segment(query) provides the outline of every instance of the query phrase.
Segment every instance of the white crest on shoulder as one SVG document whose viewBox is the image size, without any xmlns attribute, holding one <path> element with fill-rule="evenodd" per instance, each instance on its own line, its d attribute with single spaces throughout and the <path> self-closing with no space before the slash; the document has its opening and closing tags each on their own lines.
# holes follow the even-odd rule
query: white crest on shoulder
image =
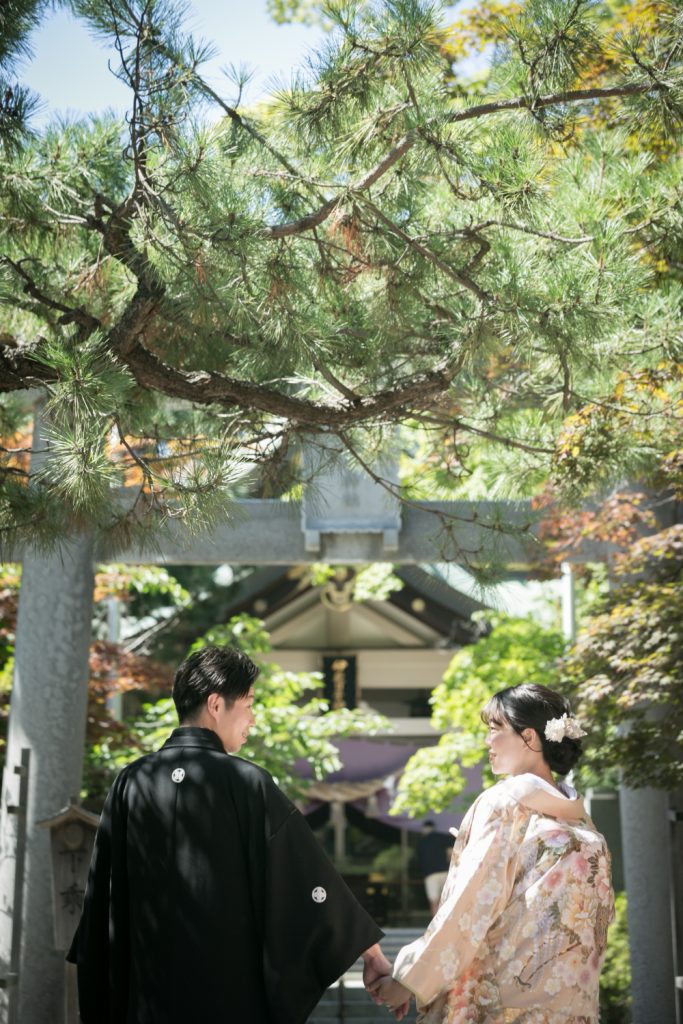
<svg viewBox="0 0 683 1024">
<path fill-rule="evenodd" d="M 181 783 L 185 777 L 185 770 L 182 768 L 175 768 L 171 775 L 172 781 L 175 783 Z"/>
<path fill-rule="evenodd" d="M 318 903 L 322 903 L 326 901 L 327 897 L 327 893 L 325 889 L 321 886 L 316 886 L 313 890 L 311 895 L 314 902 Z"/>
</svg>

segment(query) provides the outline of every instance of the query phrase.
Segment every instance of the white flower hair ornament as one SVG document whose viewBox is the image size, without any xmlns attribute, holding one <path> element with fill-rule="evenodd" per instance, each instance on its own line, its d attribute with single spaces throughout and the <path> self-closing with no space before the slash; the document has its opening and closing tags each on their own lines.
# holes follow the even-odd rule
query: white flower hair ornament
<svg viewBox="0 0 683 1024">
<path fill-rule="evenodd" d="M 561 742 L 563 738 L 578 739 L 588 734 L 582 728 L 576 716 L 565 714 L 561 717 L 552 719 L 547 722 L 544 730 L 545 738 L 552 742 Z"/>
</svg>

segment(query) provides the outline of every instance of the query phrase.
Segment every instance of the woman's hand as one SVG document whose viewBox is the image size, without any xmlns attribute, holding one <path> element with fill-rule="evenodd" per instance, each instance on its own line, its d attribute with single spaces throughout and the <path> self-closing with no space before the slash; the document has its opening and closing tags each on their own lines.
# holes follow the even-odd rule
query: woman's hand
<svg viewBox="0 0 683 1024">
<path fill-rule="evenodd" d="M 397 981 L 389 976 L 379 980 L 372 988 L 372 993 L 375 1001 L 386 1005 L 390 1010 L 396 1014 L 402 1010 L 401 1017 L 397 1016 L 397 1020 L 401 1019 L 407 1009 L 409 1002 L 412 997 L 412 992 Z"/>
<path fill-rule="evenodd" d="M 380 948 L 379 944 L 375 944 L 374 946 L 363 952 L 362 957 L 364 962 L 363 979 L 364 986 L 375 1002 L 378 1002 L 373 993 L 374 987 L 381 978 L 391 975 L 392 966 Z"/>
</svg>

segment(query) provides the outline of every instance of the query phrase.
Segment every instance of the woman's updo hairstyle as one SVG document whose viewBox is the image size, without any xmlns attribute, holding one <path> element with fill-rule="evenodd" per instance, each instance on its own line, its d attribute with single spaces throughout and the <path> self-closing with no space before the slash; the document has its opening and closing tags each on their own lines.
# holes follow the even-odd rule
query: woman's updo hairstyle
<svg viewBox="0 0 683 1024">
<path fill-rule="evenodd" d="M 553 773 L 565 776 L 577 763 L 582 751 L 582 741 L 565 736 L 561 741 L 548 740 L 545 735 L 545 727 L 550 720 L 571 714 L 570 704 L 562 695 L 540 684 L 522 684 L 498 691 L 484 707 L 481 716 L 485 723 L 501 724 L 508 723 L 517 734 L 521 735 L 525 729 L 534 729 L 539 737 L 543 756 Z"/>
</svg>

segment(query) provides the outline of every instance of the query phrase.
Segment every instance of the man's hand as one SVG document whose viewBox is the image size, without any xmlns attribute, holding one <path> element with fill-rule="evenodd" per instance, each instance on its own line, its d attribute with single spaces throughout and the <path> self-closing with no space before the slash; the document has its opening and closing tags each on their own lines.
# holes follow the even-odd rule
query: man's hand
<svg viewBox="0 0 683 1024">
<path fill-rule="evenodd" d="M 392 967 L 391 964 L 381 950 L 379 944 L 375 944 L 363 953 L 362 956 L 364 962 L 363 977 L 363 982 L 364 986 L 375 1002 L 379 1005 L 380 1001 L 373 993 L 372 989 L 380 979 L 391 974 Z"/>
<path fill-rule="evenodd" d="M 376 944 L 362 954 L 364 963 L 363 978 L 364 985 L 370 996 L 377 1005 L 382 1005 L 384 1001 L 378 993 L 374 991 L 379 982 L 386 979 L 391 980 L 392 965 L 382 952 L 380 946 Z M 397 1022 L 401 1022 L 408 1012 L 411 994 L 407 990 L 403 990 L 408 992 L 408 997 L 403 1004 L 392 1009 L 393 1016 Z"/>
<path fill-rule="evenodd" d="M 407 1011 L 412 995 L 411 991 L 392 978 L 388 976 L 378 980 L 373 987 L 373 997 L 382 1004 L 386 1005 L 394 1014 L 397 1020 L 401 1020 Z"/>
</svg>

